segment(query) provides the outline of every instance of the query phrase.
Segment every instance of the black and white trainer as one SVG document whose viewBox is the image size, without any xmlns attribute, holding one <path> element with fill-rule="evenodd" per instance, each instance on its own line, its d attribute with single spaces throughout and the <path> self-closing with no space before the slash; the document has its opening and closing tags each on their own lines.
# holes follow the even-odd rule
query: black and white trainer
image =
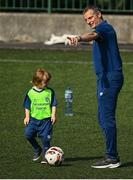
<svg viewBox="0 0 133 180">
<path fill-rule="evenodd" d="M 103 160 L 102 160 L 98 162 L 97 162 L 90 167 L 97 168 L 116 168 L 120 166 L 121 164 L 119 159 L 113 159 L 107 158 Z"/>
<path fill-rule="evenodd" d="M 41 150 L 37 153 L 34 153 L 33 161 L 35 162 L 36 161 L 40 158 L 42 151 L 42 149 L 39 149 Z"/>
<path fill-rule="evenodd" d="M 47 164 L 47 159 L 46 161 L 45 156 L 43 156 L 41 163 L 42 164 Z"/>
</svg>

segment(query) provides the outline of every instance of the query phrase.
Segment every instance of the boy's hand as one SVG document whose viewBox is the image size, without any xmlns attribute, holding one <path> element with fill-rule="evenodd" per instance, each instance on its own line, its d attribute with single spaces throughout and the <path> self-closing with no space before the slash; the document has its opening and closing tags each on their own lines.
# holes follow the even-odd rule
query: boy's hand
<svg viewBox="0 0 133 180">
<path fill-rule="evenodd" d="M 24 119 L 24 124 L 25 126 L 29 124 L 29 121 L 30 119 L 26 117 Z"/>
<path fill-rule="evenodd" d="M 51 117 L 51 121 L 53 125 L 56 121 L 57 120 L 56 115 L 52 115 Z"/>
</svg>

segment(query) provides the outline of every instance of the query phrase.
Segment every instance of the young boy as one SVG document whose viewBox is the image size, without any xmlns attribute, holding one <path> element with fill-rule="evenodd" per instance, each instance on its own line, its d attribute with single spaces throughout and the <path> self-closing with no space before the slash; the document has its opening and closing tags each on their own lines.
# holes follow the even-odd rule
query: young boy
<svg viewBox="0 0 133 180">
<path fill-rule="evenodd" d="M 33 161 L 37 161 L 40 157 L 41 153 L 43 157 L 41 163 L 46 163 L 45 157 L 45 153 L 50 147 L 50 143 L 52 132 L 52 127 L 53 125 L 56 121 L 56 113 L 57 101 L 55 95 L 54 90 L 48 87 L 47 87 L 49 80 L 50 82 L 51 77 L 50 73 L 43 69 L 37 69 L 32 81 L 33 85 L 33 86 L 28 92 L 26 96 L 24 101 L 25 115 L 24 121 L 25 129 L 25 136 L 32 146 L 34 150 L 34 154 Z M 41 147 L 36 140 L 36 136 L 40 138 L 43 146 L 41 149 Z"/>
</svg>

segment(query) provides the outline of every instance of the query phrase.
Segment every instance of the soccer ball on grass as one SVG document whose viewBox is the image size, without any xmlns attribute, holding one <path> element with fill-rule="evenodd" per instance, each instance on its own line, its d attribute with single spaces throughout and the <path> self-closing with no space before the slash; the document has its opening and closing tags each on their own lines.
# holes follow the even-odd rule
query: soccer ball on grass
<svg viewBox="0 0 133 180">
<path fill-rule="evenodd" d="M 56 166 L 57 166 L 61 165 L 64 159 L 64 154 L 63 150 L 59 147 L 52 147 L 48 149 L 45 154 L 45 158 L 49 165 Z"/>
</svg>

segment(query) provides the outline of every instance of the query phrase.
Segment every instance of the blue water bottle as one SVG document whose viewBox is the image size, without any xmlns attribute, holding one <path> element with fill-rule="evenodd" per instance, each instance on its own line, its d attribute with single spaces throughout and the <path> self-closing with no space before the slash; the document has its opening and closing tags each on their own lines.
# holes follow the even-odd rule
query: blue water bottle
<svg viewBox="0 0 133 180">
<path fill-rule="evenodd" d="M 65 91 L 65 115 L 68 116 L 73 116 L 73 93 L 70 87 L 68 87 Z"/>
</svg>

